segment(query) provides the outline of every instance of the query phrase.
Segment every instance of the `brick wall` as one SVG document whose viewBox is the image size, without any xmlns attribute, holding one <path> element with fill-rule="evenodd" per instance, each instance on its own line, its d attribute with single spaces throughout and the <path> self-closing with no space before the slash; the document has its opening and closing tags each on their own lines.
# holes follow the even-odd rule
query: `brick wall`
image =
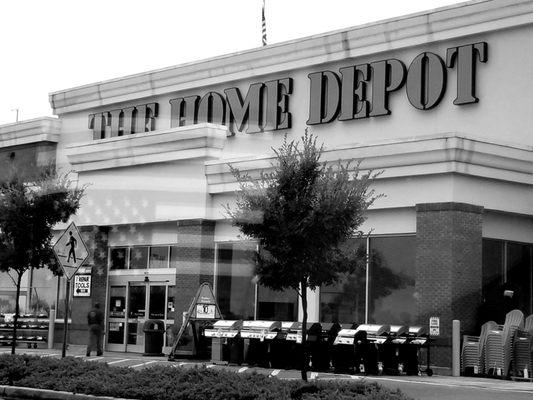
<svg viewBox="0 0 533 400">
<path fill-rule="evenodd" d="M 436 342 L 435 352 L 432 350 L 432 364 L 451 368 L 451 341 L 452 319 L 460 320 L 463 333 L 472 332 L 476 323 L 476 314 L 481 301 L 482 273 L 482 207 L 461 203 L 430 203 L 432 204 L 417 204 L 416 273 L 416 292 L 418 296 L 418 323 L 427 325 L 430 316 L 440 317 L 440 335 Z"/>
<path fill-rule="evenodd" d="M 208 282 L 213 286 L 214 260 L 214 236 L 215 222 L 206 220 L 183 220 L 178 222 L 178 264 L 174 297 L 176 312 L 175 323 L 180 327 L 182 320 L 182 313 L 188 309 L 193 298 L 201 283 Z"/>
</svg>

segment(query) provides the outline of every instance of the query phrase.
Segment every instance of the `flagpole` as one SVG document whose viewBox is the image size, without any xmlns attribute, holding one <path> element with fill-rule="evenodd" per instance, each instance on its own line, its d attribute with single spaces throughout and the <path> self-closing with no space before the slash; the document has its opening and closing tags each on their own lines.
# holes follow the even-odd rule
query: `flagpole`
<svg viewBox="0 0 533 400">
<path fill-rule="evenodd" d="M 263 0 L 262 9 L 262 44 L 263 46 L 267 46 L 267 37 L 266 28 L 265 9 L 265 0 Z"/>
</svg>

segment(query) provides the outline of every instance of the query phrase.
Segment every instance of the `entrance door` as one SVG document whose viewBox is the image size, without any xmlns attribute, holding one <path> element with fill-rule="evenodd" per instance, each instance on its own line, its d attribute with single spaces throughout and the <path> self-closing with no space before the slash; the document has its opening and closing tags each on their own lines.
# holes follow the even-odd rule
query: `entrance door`
<svg viewBox="0 0 533 400">
<path fill-rule="evenodd" d="M 168 284 L 155 282 L 146 283 L 142 282 L 129 282 L 127 286 L 111 286 L 110 290 L 107 346 L 107 350 L 112 351 L 144 352 L 144 336 L 143 327 L 147 319 L 154 319 L 163 320 L 167 326 L 173 323 L 174 313 L 173 297 L 168 294 Z"/>
<path fill-rule="evenodd" d="M 144 352 L 144 336 L 143 327 L 146 320 L 146 311 L 149 299 L 147 299 L 147 284 L 139 282 L 129 282 L 129 288 L 126 327 L 126 351 L 137 352 L 139 353 Z"/>
<path fill-rule="evenodd" d="M 126 308 L 126 294 L 127 286 L 123 285 L 124 286 L 110 286 L 109 294 L 108 315 L 108 319 L 106 333 L 107 344 L 106 349 L 110 351 L 117 351 L 124 352 L 126 348 L 125 345 Z"/>
</svg>

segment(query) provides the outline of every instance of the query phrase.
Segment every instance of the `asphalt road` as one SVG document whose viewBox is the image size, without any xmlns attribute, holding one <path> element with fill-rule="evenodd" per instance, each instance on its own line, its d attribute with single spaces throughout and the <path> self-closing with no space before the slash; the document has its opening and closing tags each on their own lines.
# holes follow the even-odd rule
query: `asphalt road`
<svg viewBox="0 0 533 400">
<path fill-rule="evenodd" d="M 429 399 L 452 400 L 459 400 L 463 399 L 472 400 L 533 400 L 533 382 L 516 382 L 505 380 L 482 378 L 435 376 L 366 376 L 337 374 L 322 372 L 310 372 L 308 376 L 310 381 L 315 380 L 358 380 L 375 381 L 391 389 L 399 389 L 406 394 L 416 399 L 424 400 Z M 139 370 L 157 365 L 162 365 L 172 368 L 194 368 L 198 366 L 205 366 L 206 368 L 231 370 L 237 373 L 250 373 L 254 372 L 282 379 L 300 379 L 300 372 L 295 370 L 283 370 L 268 368 L 258 368 L 245 366 L 223 365 L 216 365 L 209 362 L 198 362 L 185 360 L 169 362 L 166 357 L 149 357 L 128 353 L 106 353 L 101 357 L 88 357 L 70 350 L 67 355 L 82 359 L 88 362 L 105 362 L 112 366 L 128 367 Z M 35 354 L 44 357 L 61 358 L 61 350 L 17 349 L 17 353 Z M 0 353 L 9 353 L 8 349 L 0 349 Z"/>
</svg>

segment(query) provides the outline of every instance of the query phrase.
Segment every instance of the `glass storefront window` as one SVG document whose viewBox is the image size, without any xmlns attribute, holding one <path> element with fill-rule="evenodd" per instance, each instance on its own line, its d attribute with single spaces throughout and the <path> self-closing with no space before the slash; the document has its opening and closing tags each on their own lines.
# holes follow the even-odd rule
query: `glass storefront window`
<svg viewBox="0 0 533 400">
<path fill-rule="evenodd" d="M 126 269 L 127 267 L 127 256 L 128 248 L 124 247 L 120 248 L 112 248 L 110 252 L 110 269 L 113 270 L 117 270 Z"/>
<path fill-rule="evenodd" d="M 113 344 L 123 344 L 124 342 L 124 331 L 125 323 L 123 322 L 108 322 L 108 343 Z"/>
<path fill-rule="evenodd" d="M 56 301 L 57 301 L 56 315 L 56 319 L 64 318 L 65 314 L 65 303 L 66 297 L 65 299 L 66 287 L 66 277 L 58 277 L 57 280 L 58 284 L 58 288 Z M 69 302 L 69 309 L 68 318 L 72 317 L 71 316 L 72 306 L 72 283 L 70 286 L 71 290 Z"/>
<path fill-rule="evenodd" d="M 532 246 L 526 244 L 516 243 L 507 243 L 507 261 L 506 282 L 508 286 L 508 290 L 513 290 L 513 306 L 518 309 L 522 310 L 527 317 L 532 311 L 533 272 L 532 269 Z"/>
<path fill-rule="evenodd" d="M 150 295 L 149 304 L 149 319 L 164 319 L 165 315 L 165 297 L 166 287 L 158 285 L 156 286 L 151 285 L 149 289 L 149 297 Z"/>
<path fill-rule="evenodd" d="M 342 274 L 339 281 L 331 285 L 321 287 L 320 292 L 320 322 L 356 323 L 360 324 L 365 322 L 366 281 L 366 239 L 352 239 L 347 242 L 345 251 L 357 251 L 362 263 L 353 274 Z"/>
<path fill-rule="evenodd" d="M 172 268 L 178 268 L 179 264 L 179 254 L 180 248 L 177 246 L 170 246 L 170 263 L 169 267 Z"/>
<path fill-rule="evenodd" d="M 139 246 L 131 248 L 130 253 L 130 269 L 146 269 L 148 266 L 148 254 L 149 246 Z"/>
<path fill-rule="evenodd" d="M 416 309 L 415 286 L 416 273 L 415 264 L 415 236 L 394 236 L 390 237 L 370 237 L 369 303 L 369 323 L 378 323 L 410 325 L 416 323 Z"/>
<path fill-rule="evenodd" d="M 487 321 L 492 320 L 500 319 L 504 311 L 500 311 L 502 298 L 501 293 L 504 281 L 504 242 L 499 240 L 490 240 L 484 239 L 482 243 L 482 302 L 479 316 L 480 320 L 478 326 Z"/>
<path fill-rule="evenodd" d="M 146 311 L 146 286 L 144 285 L 136 286 L 132 285 L 129 289 L 129 313 L 128 317 L 131 318 L 145 317 Z"/>
<path fill-rule="evenodd" d="M 533 245 L 529 244 L 490 239 L 483 239 L 482 268 L 483 285 L 482 289 L 483 299 L 479 314 L 479 326 L 488 320 L 493 320 L 500 324 L 504 322 L 506 313 L 513 309 L 520 309 L 526 316 L 533 312 Z M 512 296 L 504 296 L 506 290 L 512 292 Z"/>
<path fill-rule="evenodd" d="M 254 271 L 254 253 L 257 246 L 253 243 L 218 243 L 217 258 L 216 295 L 221 312 L 226 319 L 240 319 L 247 320 L 254 319 L 255 288 Z"/>
<path fill-rule="evenodd" d="M 169 246 L 151 246 L 150 249 L 149 268 L 168 268 L 169 252 Z"/>
<path fill-rule="evenodd" d="M 257 301 L 257 319 L 260 320 L 287 321 L 296 321 L 298 316 L 298 295 L 295 290 L 290 289 L 283 291 L 274 291 L 262 286 L 258 286 Z"/>
<path fill-rule="evenodd" d="M 126 304 L 125 300 L 126 294 L 126 286 L 111 286 L 110 289 L 109 314 L 109 318 L 118 318 L 125 317 L 125 308 Z"/>
<path fill-rule="evenodd" d="M 353 274 L 343 274 L 337 283 L 332 285 L 322 287 L 320 294 L 320 322 L 326 322 L 351 323 L 355 322 L 359 324 L 364 323 L 365 319 L 366 276 L 366 271 L 362 269 Z"/>
<path fill-rule="evenodd" d="M 29 295 L 29 311 L 33 313 L 39 314 L 43 313 L 49 315 L 50 307 L 55 303 L 57 290 L 57 279 L 48 268 L 42 268 L 40 269 L 33 269 L 31 280 L 31 292 Z"/>
<path fill-rule="evenodd" d="M 174 286 L 169 286 L 168 289 L 167 310 L 167 319 L 171 319 L 174 320 L 175 316 L 175 293 L 176 287 Z"/>
</svg>

